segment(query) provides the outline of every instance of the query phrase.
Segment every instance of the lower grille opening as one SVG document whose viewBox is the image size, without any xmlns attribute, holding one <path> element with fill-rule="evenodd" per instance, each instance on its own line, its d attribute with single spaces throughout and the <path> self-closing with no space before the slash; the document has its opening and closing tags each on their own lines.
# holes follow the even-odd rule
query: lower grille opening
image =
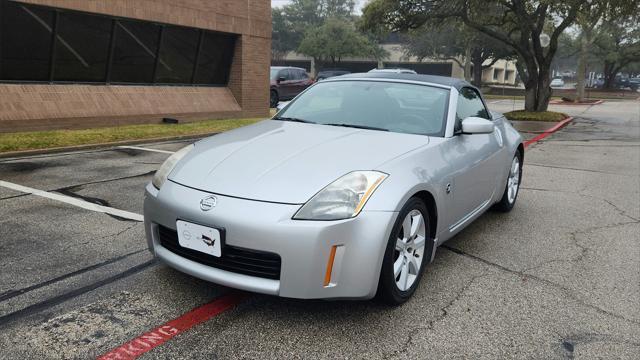
<svg viewBox="0 0 640 360">
<path fill-rule="evenodd" d="M 222 249 L 222 257 L 216 257 L 197 251 L 180 246 L 177 233 L 176 231 L 159 225 L 159 241 L 161 246 L 178 255 L 185 258 L 205 265 L 232 272 L 257 277 L 278 280 L 280 279 L 281 259 L 278 254 L 241 248 L 228 245 L 224 245 Z"/>
</svg>

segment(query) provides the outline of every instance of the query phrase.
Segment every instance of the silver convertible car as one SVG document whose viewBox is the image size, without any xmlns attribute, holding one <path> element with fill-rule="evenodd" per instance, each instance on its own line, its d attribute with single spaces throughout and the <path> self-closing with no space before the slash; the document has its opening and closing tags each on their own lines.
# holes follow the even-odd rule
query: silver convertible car
<svg viewBox="0 0 640 360">
<path fill-rule="evenodd" d="M 490 208 L 508 212 L 515 204 L 521 179 L 524 150 L 521 136 L 502 115 L 488 111 L 479 91 L 464 81 L 445 77 L 409 74 L 371 73 L 346 75 L 318 82 L 286 105 L 273 118 L 201 140 L 176 152 L 164 162 L 146 189 L 144 216 L 149 249 L 167 265 L 201 279 L 239 289 L 293 298 L 378 298 L 393 304 L 403 303 L 414 293 L 427 266 L 433 259 L 437 248 Z"/>
</svg>

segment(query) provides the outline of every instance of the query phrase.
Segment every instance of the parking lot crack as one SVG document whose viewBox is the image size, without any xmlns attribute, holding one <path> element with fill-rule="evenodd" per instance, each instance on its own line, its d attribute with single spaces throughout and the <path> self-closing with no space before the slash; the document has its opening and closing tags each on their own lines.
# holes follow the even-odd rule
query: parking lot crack
<svg viewBox="0 0 640 360">
<path fill-rule="evenodd" d="M 640 222 L 640 220 L 628 214 L 627 211 L 621 208 L 608 199 L 601 197 L 595 196 L 591 194 L 584 194 L 589 190 L 585 189 L 577 191 L 562 190 L 558 189 L 537 188 L 529 187 L 522 187 L 521 189 L 533 191 L 549 192 L 558 193 L 574 194 L 586 198 L 593 199 L 604 202 L 616 211 L 619 215 L 635 222 Z"/>
<path fill-rule="evenodd" d="M 568 233 L 571 244 L 572 245 L 579 249 L 578 255 L 572 258 L 551 259 L 521 270 L 522 273 L 528 273 L 554 263 L 564 263 L 569 262 L 578 263 L 584 260 L 591 248 L 579 242 L 578 236 L 588 234 L 592 232 L 604 229 L 609 229 L 636 223 L 639 223 L 636 221 L 631 221 L 629 222 L 625 222 L 600 226 L 596 226 L 585 229 L 578 230 Z"/>
<path fill-rule="evenodd" d="M 0 294 L 0 302 L 2 302 L 27 293 L 62 281 L 103 267 L 117 262 L 146 251 L 146 249 L 142 249 L 135 251 L 109 259 L 99 263 L 95 264 L 67 273 L 37 284 L 15 290 L 10 290 Z"/>
<path fill-rule="evenodd" d="M 542 168 L 560 169 L 565 170 L 576 171 L 596 173 L 611 175 L 622 176 L 635 177 L 635 175 L 632 175 L 612 172 L 596 170 L 592 169 L 577 168 L 558 166 L 544 164 L 532 163 L 526 163 L 525 167 L 527 166 L 544 167 Z"/>
<path fill-rule="evenodd" d="M 449 310 L 468 290 L 478 279 L 490 275 L 485 271 L 480 274 L 471 277 L 453 297 L 443 306 L 439 309 L 440 313 L 435 319 L 430 320 L 426 326 L 418 326 L 414 327 L 408 331 L 408 336 L 405 342 L 396 350 L 391 353 L 384 356 L 384 359 L 388 359 L 392 357 L 397 357 L 400 355 L 406 354 L 409 350 L 414 341 L 415 334 L 417 334 L 422 330 L 434 330 L 436 323 L 441 321 L 449 315 Z"/>
<path fill-rule="evenodd" d="M 7 325 L 22 318 L 33 315 L 74 298 L 114 282 L 136 274 L 156 264 L 156 259 L 152 259 L 132 267 L 122 272 L 107 278 L 68 292 L 28 306 L 19 310 L 0 316 L 0 329 L 3 329 Z"/>
<path fill-rule="evenodd" d="M 112 208 L 111 204 L 107 201 L 103 199 L 95 197 L 91 197 L 86 195 L 79 194 L 73 191 L 78 191 L 82 189 L 84 185 L 76 185 L 76 186 L 55 191 L 66 196 L 83 200 L 90 203 L 96 204 L 101 206 L 108 207 Z M 139 223 L 140 221 L 120 216 L 106 212 L 104 214 L 113 218 L 120 221 L 129 222 L 134 222 Z"/>
<path fill-rule="evenodd" d="M 442 320 L 449 315 L 449 308 L 455 304 L 478 279 L 485 277 L 490 275 L 485 271 L 480 274 L 473 276 L 456 294 L 447 304 L 440 309 L 442 315 L 430 323 L 433 329 L 433 324 Z"/>
<path fill-rule="evenodd" d="M 100 237 L 99 238 L 91 237 L 84 242 L 82 243 L 85 244 L 91 242 L 93 242 L 102 240 L 106 239 L 115 238 L 129 231 L 130 231 L 134 228 L 142 223 L 136 222 L 126 227 L 125 228 L 114 233 L 107 234 Z M 60 250 L 67 250 L 77 246 L 74 244 L 63 248 Z"/>
<path fill-rule="evenodd" d="M 638 219 L 630 215 L 625 211 L 627 210 L 622 209 L 611 201 L 607 199 L 601 197 L 597 197 L 589 194 L 585 194 L 581 191 L 577 193 L 582 196 L 591 198 L 596 199 L 602 201 L 606 203 L 614 209 L 619 215 L 627 218 L 633 221 L 634 222 L 640 222 L 640 219 Z"/>
<path fill-rule="evenodd" d="M 84 186 L 89 185 L 93 185 L 100 184 L 117 181 L 122 180 L 133 179 L 141 177 L 149 176 L 155 174 L 156 170 L 154 170 L 143 173 L 125 176 L 94 181 L 77 184 L 72 185 L 54 189 L 49 191 L 61 192 L 66 190 L 70 191 L 74 191 Z"/>
<path fill-rule="evenodd" d="M 634 324 L 640 325 L 640 321 L 630 319 L 597 306 L 586 302 L 575 294 L 573 290 L 568 288 L 565 286 L 532 274 L 517 270 L 511 269 L 502 265 L 498 264 L 456 248 L 446 245 L 441 245 L 440 248 L 443 248 L 460 255 L 467 257 L 503 271 L 520 277 L 524 280 L 529 279 L 536 281 L 539 283 L 552 287 L 561 291 L 570 298 L 581 305 L 590 308 L 603 315 L 608 316 Z M 621 223 L 616 226 L 622 225 Z"/>
<path fill-rule="evenodd" d="M 98 240 L 100 240 L 108 238 L 117 237 L 127 232 L 128 232 L 134 228 L 139 225 L 142 225 L 139 223 L 135 223 L 129 226 L 128 226 L 122 230 L 119 231 L 113 234 L 106 235 L 99 238 Z"/>
</svg>

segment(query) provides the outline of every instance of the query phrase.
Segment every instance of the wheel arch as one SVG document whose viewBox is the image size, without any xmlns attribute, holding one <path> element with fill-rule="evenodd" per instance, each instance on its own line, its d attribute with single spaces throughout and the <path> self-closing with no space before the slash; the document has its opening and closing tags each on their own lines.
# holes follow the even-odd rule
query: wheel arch
<svg viewBox="0 0 640 360">
<path fill-rule="evenodd" d="M 431 225 L 429 229 L 431 239 L 433 240 L 437 235 L 438 215 L 438 211 L 436 202 L 434 197 L 429 191 L 425 190 L 421 190 L 411 196 L 411 198 L 415 197 L 420 199 L 424 202 L 427 207 L 429 219 L 429 222 Z"/>
<path fill-rule="evenodd" d="M 524 156 L 525 154 L 524 147 L 523 143 L 519 143 L 518 147 L 517 147 L 516 151 L 520 153 L 520 160 L 523 161 L 524 161 Z"/>
</svg>

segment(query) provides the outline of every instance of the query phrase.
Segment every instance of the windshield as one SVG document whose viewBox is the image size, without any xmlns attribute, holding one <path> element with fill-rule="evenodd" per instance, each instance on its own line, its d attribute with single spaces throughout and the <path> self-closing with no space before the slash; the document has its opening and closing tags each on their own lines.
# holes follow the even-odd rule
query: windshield
<svg viewBox="0 0 640 360">
<path fill-rule="evenodd" d="M 281 69 L 275 69 L 271 68 L 270 71 L 270 79 L 275 79 L 277 75 L 280 70 Z"/>
<path fill-rule="evenodd" d="M 276 119 L 304 121 L 321 124 L 373 128 L 395 132 L 439 136 L 444 136 L 449 90 L 423 85 L 377 81 L 337 81 L 319 83 L 306 91 L 279 113 Z"/>
</svg>

